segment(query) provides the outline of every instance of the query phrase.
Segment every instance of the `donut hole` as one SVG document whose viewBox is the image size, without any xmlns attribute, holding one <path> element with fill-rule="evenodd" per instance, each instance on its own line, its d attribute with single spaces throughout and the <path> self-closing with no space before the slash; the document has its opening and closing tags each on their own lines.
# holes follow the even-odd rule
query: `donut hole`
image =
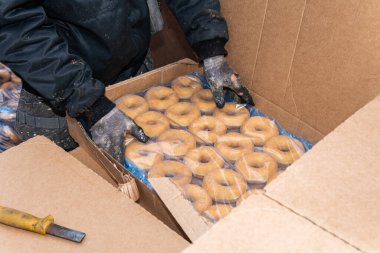
<svg viewBox="0 0 380 253">
<path fill-rule="evenodd" d="M 181 140 L 174 140 L 176 141 L 172 141 L 171 144 L 174 145 L 182 145 L 184 142 Z"/>
<path fill-rule="evenodd" d="M 253 163 L 255 164 L 250 164 L 249 166 L 254 169 L 259 169 L 264 167 L 264 164 L 260 163 Z"/>
<path fill-rule="evenodd" d="M 210 158 L 205 156 L 202 156 L 199 160 L 200 163 L 206 164 L 210 162 Z"/>
<path fill-rule="evenodd" d="M 144 157 L 148 157 L 150 153 L 146 151 L 141 151 L 141 149 L 138 153 L 139 155 Z"/>
<path fill-rule="evenodd" d="M 254 126 L 254 130 L 260 132 L 261 131 L 265 131 L 265 129 L 264 128 L 260 126 L 256 126 L 255 128 Z"/>
<path fill-rule="evenodd" d="M 165 177 L 172 178 L 173 178 L 177 175 L 176 174 L 172 173 L 167 173 L 166 172 Z"/>
<path fill-rule="evenodd" d="M 189 113 L 189 111 L 181 111 L 181 113 L 180 111 L 178 115 L 183 116 L 190 114 Z"/>
<path fill-rule="evenodd" d="M 202 128 L 202 131 L 213 131 L 214 129 L 213 128 L 209 126 L 206 126 Z"/>
<path fill-rule="evenodd" d="M 282 146 L 277 148 L 282 152 L 283 152 L 287 153 L 290 152 L 290 148 L 285 146 Z"/>
<path fill-rule="evenodd" d="M 221 183 L 219 184 L 225 187 L 229 187 L 233 185 L 229 182 L 227 181 L 222 180 L 224 181 L 220 181 L 219 183 Z"/>
<path fill-rule="evenodd" d="M 232 143 L 228 146 L 232 149 L 238 149 L 242 146 L 238 143 Z"/>
<path fill-rule="evenodd" d="M 238 115 L 238 113 L 234 111 L 233 111 L 226 112 L 226 115 L 229 116 L 234 116 Z"/>
<path fill-rule="evenodd" d="M 155 125 L 158 123 L 154 120 L 150 120 L 145 123 L 148 125 Z"/>
<path fill-rule="evenodd" d="M 139 107 L 141 105 L 139 104 L 130 104 L 132 105 L 128 105 L 127 108 L 133 110 L 131 109 L 135 109 Z"/>
<path fill-rule="evenodd" d="M 162 100 L 160 101 L 166 100 L 168 96 L 164 95 L 166 96 L 162 96 L 158 97 L 158 100 Z"/>
</svg>

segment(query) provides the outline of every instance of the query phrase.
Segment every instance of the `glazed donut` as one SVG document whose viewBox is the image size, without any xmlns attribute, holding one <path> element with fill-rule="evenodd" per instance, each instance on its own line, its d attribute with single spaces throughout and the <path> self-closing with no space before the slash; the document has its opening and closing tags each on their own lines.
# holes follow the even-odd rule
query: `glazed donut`
<svg viewBox="0 0 380 253">
<path fill-rule="evenodd" d="M 293 138 L 282 135 L 273 137 L 265 143 L 264 147 L 264 151 L 273 157 L 279 164 L 284 165 L 289 165 L 298 159 L 304 154 L 305 150 L 301 142 Z"/>
<path fill-rule="evenodd" d="M 12 72 L 11 77 L 11 81 L 17 84 L 21 84 L 22 80 L 17 75 Z"/>
<path fill-rule="evenodd" d="M 208 173 L 204 178 L 203 182 L 203 186 L 214 201 L 222 203 L 234 203 L 246 192 L 247 188 L 247 183 L 241 175 L 234 171 L 230 169 L 220 169 L 218 170 L 214 170 Z"/>
<path fill-rule="evenodd" d="M 175 92 L 170 88 L 162 86 L 157 86 L 159 87 L 154 87 L 148 90 L 148 91 L 145 95 L 145 99 L 146 99 L 148 103 L 150 108 L 154 110 L 163 111 L 165 110 L 172 105 L 178 102 L 179 99 Z"/>
<path fill-rule="evenodd" d="M 170 177 L 173 182 L 174 183 L 179 186 L 183 186 L 190 183 L 192 179 L 192 173 L 190 169 L 188 168 L 183 164 L 182 163 L 170 160 L 166 160 L 158 163 L 154 165 L 152 169 L 149 171 L 148 176 L 149 178 L 153 178 Z"/>
<path fill-rule="evenodd" d="M 235 164 L 236 169 L 245 179 L 248 183 L 253 184 L 265 184 L 269 182 L 275 176 L 277 169 L 277 163 L 269 154 L 256 152 L 254 153 L 249 153 L 242 156 Z"/>
<path fill-rule="evenodd" d="M 192 184 L 188 184 L 183 187 L 183 191 L 186 198 L 192 202 L 195 209 L 200 213 L 202 213 L 208 209 L 212 204 L 212 200 L 205 189 L 197 185 Z"/>
<path fill-rule="evenodd" d="M 243 135 L 235 132 L 231 132 L 221 136 L 217 139 L 216 148 L 220 151 L 224 158 L 225 158 L 231 161 L 235 161 L 239 159 L 245 154 L 252 152 L 253 152 L 254 146 L 252 142 L 249 137 Z"/>
<path fill-rule="evenodd" d="M 173 105 L 168 108 L 165 113 L 166 117 L 170 120 L 170 123 L 173 128 L 186 127 L 187 127 L 195 120 L 199 118 L 201 114 L 197 107 L 187 102 L 181 102 Z"/>
<path fill-rule="evenodd" d="M 234 103 L 226 103 L 223 109 L 219 109 L 214 112 L 214 116 L 219 119 L 229 128 L 240 128 L 245 121 L 250 117 L 249 111 L 244 106 Z"/>
<path fill-rule="evenodd" d="M 192 122 L 192 123 L 189 127 L 189 131 L 193 133 L 197 138 L 197 142 L 200 144 L 214 144 L 217 140 L 218 136 L 223 135 L 226 133 L 227 129 L 225 125 L 219 120 L 214 117 L 210 116 L 202 116 L 196 120 Z"/>
<path fill-rule="evenodd" d="M 145 112 L 149 109 L 149 105 L 146 103 L 145 99 L 139 96 L 135 95 L 125 95 L 117 104 L 117 108 L 120 110 L 128 116 L 133 119 L 137 117 L 140 114 Z"/>
<path fill-rule="evenodd" d="M 164 132 L 169 129 L 169 121 L 162 113 L 153 111 L 148 111 L 136 117 L 135 121 L 137 125 L 138 125 L 143 128 L 145 134 L 151 138 L 155 138 L 157 137 Z"/>
<path fill-rule="evenodd" d="M 126 146 L 125 157 L 133 162 L 139 169 L 144 170 L 150 170 L 154 164 L 158 163 L 158 162 L 162 161 L 163 157 L 161 149 L 159 145 L 155 143 L 150 143 L 146 144 L 136 141 L 134 141 Z"/>
<path fill-rule="evenodd" d="M 240 205 L 243 201 L 247 199 L 251 196 L 254 195 L 258 195 L 262 193 L 264 191 L 260 190 L 252 190 L 248 191 L 242 195 L 236 203 L 236 205 Z"/>
<path fill-rule="evenodd" d="M 193 76 L 185 75 L 187 76 L 183 76 L 179 77 L 173 81 L 172 88 L 180 99 L 190 99 L 191 96 L 196 92 L 202 89 L 201 81 L 197 77 Z"/>
<path fill-rule="evenodd" d="M 205 216 L 212 221 L 215 222 L 225 217 L 232 211 L 233 207 L 229 205 L 228 205 L 219 204 L 211 206 L 208 210 L 207 209 L 204 213 Z"/>
<path fill-rule="evenodd" d="M 0 84 L 6 82 L 8 82 L 11 78 L 11 73 L 6 69 L 0 69 Z"/>
<path fill-rule="evenodd" d="M 165 154 L 171 157 L 174 157 L 183 156 L 190 150 L 195 148 L 196 146 L 196 142 L 194 137 L 189 133 L 183 130 L 178 130 L 170 129 L 165 132 L 159 136 L 158 141 L 164 153 Z"/>
<path fill-rule="evenodd" d="M 193 95 L 191 98 L 192 103 L 196 104 L 196 105 L 200 110 L 203 113 L 207 114 L 211 114 L 215 111 L 216 107 L 216 105 L 213 98 L 213 95 L 210 89 L 202 89 Z"/>
<path fill-rule="evenodd" d="M 278 128 L 274 122 L 267 118 L 258 116 L 256 116 L 248 119 L 242 126 L 240 130 L 241 133 L 250 137 L 252 140 L 255 146 L 263 146 L 266 141 L 273 137 L 278 135 L 280 133 L 279 132 Z"/>
<path fill-rule="evenodd" d="M 192 170 L 194 176 L 199 178 L 203 178 L 207 173 L 216 169 L 220 169 L 224 167 L 225 162 L 223 158 L 216 152 L 214 148 L 205 146 L 198 148 L 194 149 L 187 153 L 184 159 L 184 163 Z"/>
</svg>

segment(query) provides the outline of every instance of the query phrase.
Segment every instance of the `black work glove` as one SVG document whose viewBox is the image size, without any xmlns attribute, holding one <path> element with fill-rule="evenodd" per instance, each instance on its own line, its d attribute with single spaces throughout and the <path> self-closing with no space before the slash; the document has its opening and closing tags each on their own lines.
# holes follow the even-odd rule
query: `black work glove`
<svg viewBox="0 0 380 253">
<path fill-rule="evenodd" d="M 122 164 L 124 164 L 125 160 L 124 152 L 125 150 L 125 138 L 127 134 L 131 134 L 133 136 L 138 140 L 145 143 L 149 140 L 149 137 L 145 135 L 144 131 L 130 118 L 118 109 L 115 107 L 107 114 L 103 117 L 90 128 L 91 135 L 93 140 L 97 146 L 105 150 L 109 154 Z"/>
<path fill-rule="evenodd" d="M 242 82 L 239 76 L 230 66 L 227 62 L 224 56 L 215 56 L 204 60 L 204 66 L 205 74 L 206 78 L 210 85 L 211 90 L 213 94 L 214 99 L 218 108 L 223 108 L 225 103 L 224 95 L 225 95 L 224 90 L 225 88 L 230 89 L 236 93 L 241 99 L 243 103 L 254 105 L 253 100 L 248 90 Z"/>
</svg>

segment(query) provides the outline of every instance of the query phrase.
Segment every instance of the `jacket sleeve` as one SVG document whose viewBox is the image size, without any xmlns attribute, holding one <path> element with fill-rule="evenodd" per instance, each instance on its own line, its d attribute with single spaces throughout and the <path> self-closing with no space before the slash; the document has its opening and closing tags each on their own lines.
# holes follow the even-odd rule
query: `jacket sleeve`
<svg viewBox="0 0 380 253">
<path fill-rule="evenodd" d="M 228 39 L 228 29 L 226 21 L 221 13 L 221 8 L 219 0 L 166 0 L 169 7 L 176 17 L 186 36 L 188 41 L 201 61 L 207 58 L 218 55 L 226 55 L 227 53 L 224 47 Z"/>
<path fill-rule="evenodd" d="M 67 43 L 58 34 L 55 27 L 46 14 L 42 6 L 41 1 L 25 0 L 0 0 L 0 61 L 9 67 L 23 79 L 23 82 L 30 86 L 41 96 L 48 100 L 54 109 L 66 110 L 70 116 L 76 117 L 85 112 L 92 106 L 100 103 L 94 103 L 104 96 L 105 87 L 103 83 L 92 78 L 92 72 L 89 66 L 79 57 L 70 53 Z"/>
</svg>

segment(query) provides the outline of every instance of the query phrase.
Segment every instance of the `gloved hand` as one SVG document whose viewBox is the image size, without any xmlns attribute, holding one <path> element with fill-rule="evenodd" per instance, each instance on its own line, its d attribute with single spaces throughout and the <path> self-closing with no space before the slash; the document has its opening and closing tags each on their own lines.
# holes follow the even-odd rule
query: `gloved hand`
<svg viewBox="0 0 380 253">
<path fill-rule="evenodd" d="M 132 119 L 125 115 L 125 114 L 115 107 L 107 114 L 91 127 L 90 131 L 92 135 L 92 138 L 96 145 L 104 150 L 122 164 L 124 164 L 125 159 L 124 155 L 125 147 L 125 143 L 124 143 L 126 134 L 130 134 L 140 141 L 146 143 L 149 139 L 142 130 Z"/>
<path fill-rule="evenodd" d="M 215 56 L 204 60 L 204 64 L 205 74 L 206 78 L 210 85 L 217 107 L 221 108 L 225 105 L 224 92 L 224 88 L 230 89 L 236 93 L 241 98 L 243 103 L 254 105 L 252 97 L 250 95 L 248 90 L 242 82 L 239 76 L 230 66 L 227 62 L 224 56 Z"/>
</svg>

